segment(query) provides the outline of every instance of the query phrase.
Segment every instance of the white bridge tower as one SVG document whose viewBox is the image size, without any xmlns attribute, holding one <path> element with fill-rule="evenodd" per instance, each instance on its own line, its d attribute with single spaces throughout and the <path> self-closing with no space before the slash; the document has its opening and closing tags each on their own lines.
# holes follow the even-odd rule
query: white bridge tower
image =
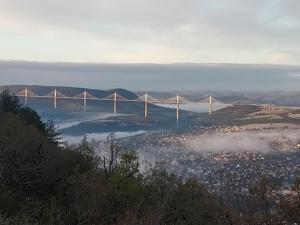
<svg viewBox="0 0 300 225">
<path fill-rule="evenodd" d="M 87 93 L 85 89 L 83 99 L 84 112 L 86 112 L 87 96 Z"/>
<path fill-rule="evenodd" d="M 147 119 L 148 115 L 148 95 L 149 94 L 145 93 L 145 98 L 144 102 L 145 100 L 144 104 L 145 102 L 145 106 L 144 115 L 145 119 Z"/>
<path fill-rule="evenodd" d="M 209 103 L 208 107 L 209 115 L 213 114 L 212 113 L 212 96 L 209 96 Z"/>
<path fill-rule="evenodd" d="M 115 117 L 117 113 L 117 93 L 115 90 L 113 98 L 113 111 Z"/>
<path fill-rule="evenodd" d="M 57 91 L 55 88 L 54 93 L 54 107 L 56 110 L 57 106 Z"/>
<path fill-rule="evenodd" d="M 25 92 L 25 105 L 27 105 L 28 101 L 28 89 L 26 87 Z"/>
<path fill-rule="evenodd" d="M 180 105 L 179 99 L 179 95 L 177 92 L 176 101 L 176 115 L 177 127 L 179 124 L 179 103 Z"/>
</svg>

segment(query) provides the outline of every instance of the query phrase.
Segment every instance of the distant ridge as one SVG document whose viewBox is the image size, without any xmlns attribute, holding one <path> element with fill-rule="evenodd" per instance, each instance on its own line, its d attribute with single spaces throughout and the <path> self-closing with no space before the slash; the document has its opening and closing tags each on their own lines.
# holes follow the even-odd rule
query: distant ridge
<svg viewBox="0 0 300 225">
<path fill-rule="evenodd" d="M 104 90 L 88 89 L 77 87 L 55 86 L 31 85 L 7 85 L 5 86 L 0 86 L 0 91 L 3 91 L 7 87 L 12 94 L 16 94 L 27 89 L 32 93 L 39 96 L 53 96 L 53 91 L 56 89 L 58 93 L 62 96 L 72 97 L 81 96 L 85 90 L 89 96 L 93 96 L 100 99 L 110 96 L 116 91 L 119 97 L 122 97 L 129 100 L 134 100 L 138 99 L 138 95 L 128 90 L 120 88 Z M 83 104 L 83 98 L 79 99 L 67 99 L 61 98 L 57 99 L 57 108 L 54 107 L 53 97 L 47 98 L 37 98 L 29 97 L 27 105 L 38 111 L 44 118 L 49 118 L 54 117 L 58 118 L 65 117 L 71 117 L 73 112 L 83 112 L 84 109 Z M 134 102 L 121 101 L 117 101 L 117 113 L 119 114 L 134 115 L 140 119 L 144 119 L 144 109 L 145 105 L 143 101 L 139 102 L 133 101 Z M 162 117 L 164 117 L 170 120 L 175 121 L 174 117 L 176 117 L 175 109 L 163 107 L 149 103 L 148 105 L 149 113 L 152 117 L 147 120 L 156 120 Z M 113 101 L 96 101 L 91 99 L 87 99 L 86 106 L 86 112 L 96 112 L 113 113 Z M 22 104 L 25 104 L 25 98 L 23 97 L 18 98 Z M 182 111 L 181 116 L 187 115 L 187 112 Z"/>
<path fill-rule="evenodd" d="M 27 88 L 31 91 L 39 95 L 46 95 L 51 92 L 55 89 L 60 92 L 67 96 L 75 96 L 85 91 L 96 97 L 101 98 L 105 97 L 109 95 L 110 95 L 116 91 L 118 94 L 128 99 L 135 99 L 138 97 L 136 94 L 125 89 L 119 88 L 114 89 L 102 90 L 93 89 L 77 87 L 57 86 L 32 85 L 6 85 L 4 86 L 0 86 L 0 91 L 2 92 L 5 88 L 9 89 L 11 93 L 15 94 Z"/>
</svg>

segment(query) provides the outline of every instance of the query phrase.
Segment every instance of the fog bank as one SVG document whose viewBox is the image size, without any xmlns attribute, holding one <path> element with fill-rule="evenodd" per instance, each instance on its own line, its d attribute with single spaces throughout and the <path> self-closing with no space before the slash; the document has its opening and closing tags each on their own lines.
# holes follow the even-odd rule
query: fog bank
<svg viewBox="0 0 300 225">
<path fill-rule="evenodd" d="M 187 148 L 193 151 L 200 152 L 268 152 L 274 149 L 274 143 L 278 147 L 287 143 L 296 145 L 298 143 L 300 135 L 300 130 L 294 129 L 289 129 L 281 130 L 277 130 L 267 131 L 268 130 L 256 131 L 246 131 L 229 133 L 217 134 L 201 135 L 192 137 L 187 143 Z"/>
</svg>

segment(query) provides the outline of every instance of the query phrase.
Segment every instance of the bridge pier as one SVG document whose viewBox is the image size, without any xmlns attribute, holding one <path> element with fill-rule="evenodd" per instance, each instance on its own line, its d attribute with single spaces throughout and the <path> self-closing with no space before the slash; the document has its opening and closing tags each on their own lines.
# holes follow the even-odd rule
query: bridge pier
<svg viewBox="0 0 300 225">
<path fill-rule="evenodd" d="M 113 103 L 113 111 L 115 117 L 117 113 L 117 93 L 115 90 L 114 94 Z"/>
<path fill-rule="evenodd" d="M 54 93 L 54 109 L 58 108 L 57 107 L 57 91 L 55 88 Z"/>
<path fill-rule="evenodd" d="M 145 97 L 145 107 L 144 116 L 146 120 L 148 116 L 148 95 L 146 92 Z"/>
<path fill-rule="evenodd" d="M 212 96 L 209 96 L 209 103 L 208 107 L 209 115 L 213 114 L 212 113 Z"/>
<path fill-rule="evenodd" d="M 84 96 L 83 100 L 84 112 L 86 112 L 87 96 L 87 92 L 85 90 L 84 92 Z"/>
<path fill-rule="evenodd" d="M 25 105 L 27 105 L 28 101 L 28 89 L 26 87 L 25 92 Z"/>
<path fill-rule="evenodd" d="M 176 101 L 176 116 L 177 126 L 179 126 L 179 95 L 177 92 Z"/>
</svg>

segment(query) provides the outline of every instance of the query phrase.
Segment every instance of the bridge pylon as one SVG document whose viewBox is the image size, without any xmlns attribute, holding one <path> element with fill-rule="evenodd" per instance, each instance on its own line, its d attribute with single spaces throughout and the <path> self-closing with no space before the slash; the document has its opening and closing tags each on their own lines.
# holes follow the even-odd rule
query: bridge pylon
<svg viewBox="0 0 300 225">
<path fill-rule="evenodd" d="M 145 100 L 144 104 L 145 102 L 145 106 L 144 115 L 145 119 L 147 119 L 148 115 L 148 95 L 149 94 L 145 93 L 145 98 L 144 102 Z"/>
<path fill-rule="evenodd" d="M 177 92 L 176 101 L 176 118 L 177 126 L 179 126 L 179 106 L 180 102 L 179 95 Z"/>
<path fill-rule="evenodd" d="M 87 96 L 87 91 L 86 90 L 84 91 L 83 102 L 84 112 L 86 112 Z"/>
<path fill-rule="evenodd" d="M 57 91 L 55 88 L 54 93 L 53 100 L 54 98 L 53 102 L 54 100 L 54 109 L 58 108 L 57 107 Z"/>
<path fill-rule="evenodd" d="M 212 96 L 209 96 L 209 98 L 208 111 L 210 116 L 212 113 L 212 103 L 213 105 L 212 100 Z"/>
<path fill-rule="evenodd" d="M 113 98 L 113 111 L 115 117 L 117 113 L 117 93 L 115 90 Z"/>
<path fill-rule="evenodd" d="M 25 92 L 25 105 L 29 104 L 28 103 L 28 89 L 26 87 Z"/>
</svg>

